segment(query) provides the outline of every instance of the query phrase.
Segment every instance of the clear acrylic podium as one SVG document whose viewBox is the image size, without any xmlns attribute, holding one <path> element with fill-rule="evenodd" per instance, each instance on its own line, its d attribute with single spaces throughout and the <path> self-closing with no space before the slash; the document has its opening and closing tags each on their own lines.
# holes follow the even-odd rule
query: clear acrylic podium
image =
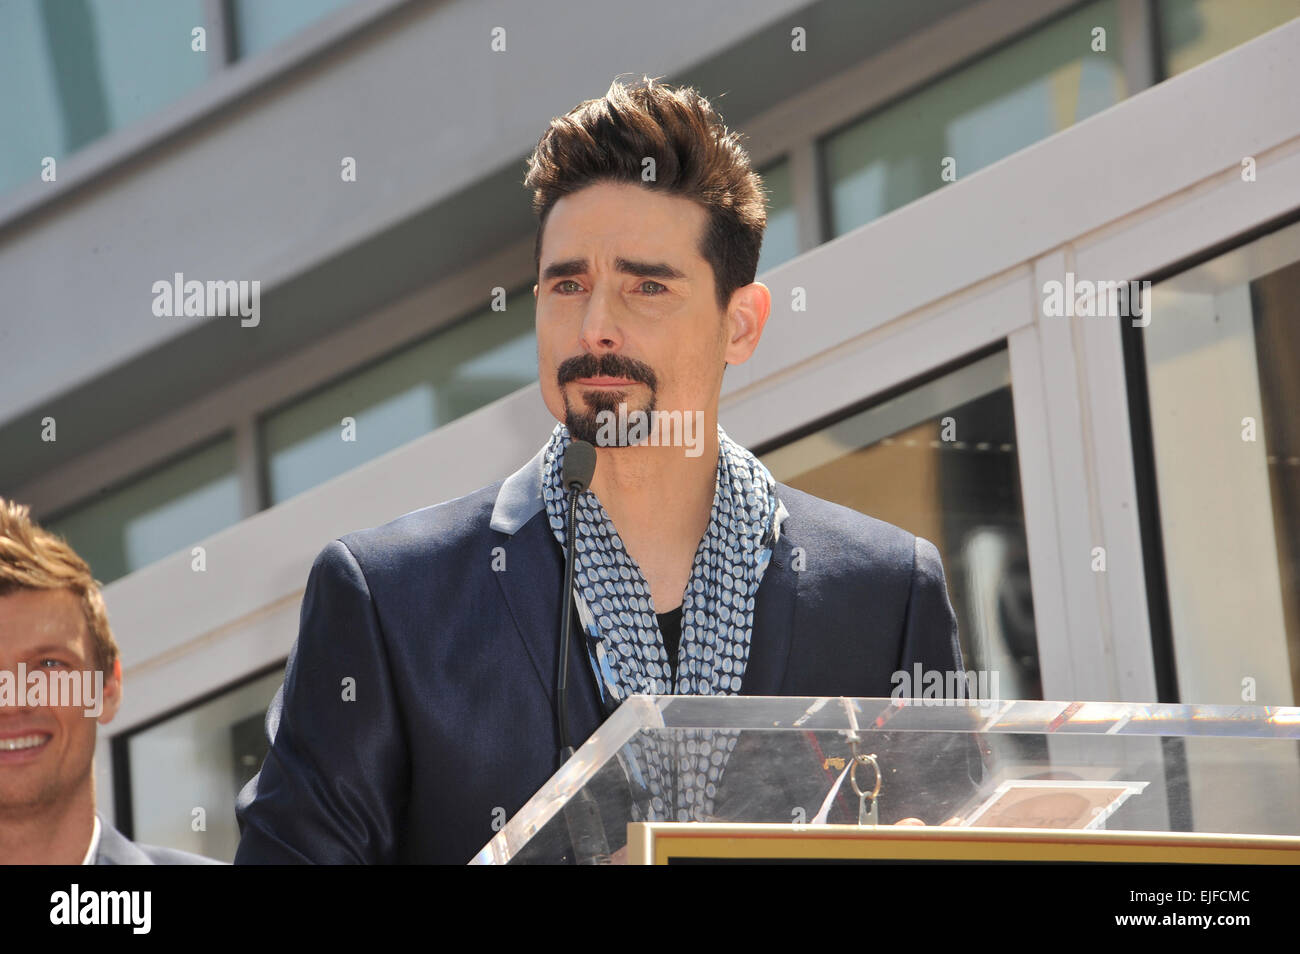
<svg viewBox="0 0 1300 954">
<path fill-rule="evenodd" d="M 744 823 L 753 831 L 852 832 L 858 837 L 897 835 L 902 819 L 919 819 L 930 828 L 910 830 L 957 838 L 1014 830 L 1042 838 L 1043 831 L 1084 839 L 1092 833 L 1196 833 L 1263 849 L 1300 864 L 1300 708 L 1074 702 L 766 697 L 634 696 L 618 709 L 473 859 L 472 863 L 597 863 L 624 857 L 631 823 L 637 848 L 644 832 L 690 825 L 713 832 Z"/>
</svg>

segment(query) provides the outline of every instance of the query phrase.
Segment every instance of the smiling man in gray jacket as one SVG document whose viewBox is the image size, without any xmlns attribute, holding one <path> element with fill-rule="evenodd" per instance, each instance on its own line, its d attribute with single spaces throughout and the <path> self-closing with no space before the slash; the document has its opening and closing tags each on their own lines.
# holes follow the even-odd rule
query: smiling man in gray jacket
<svg viewBox="0 0 1300 954">
<path fill-rule="evenodd" d="M 98 585 L 85 561 L 64 541 L 32 522 L 28 509 L 0 498 L 0 864 L 206 864 L 210 859 L 180 851 L 134 844 L 96 814 L 93 766 L 98 724 L 109 724 L 119 709 L 122 692 L 121 662 Z"/>
</svg>

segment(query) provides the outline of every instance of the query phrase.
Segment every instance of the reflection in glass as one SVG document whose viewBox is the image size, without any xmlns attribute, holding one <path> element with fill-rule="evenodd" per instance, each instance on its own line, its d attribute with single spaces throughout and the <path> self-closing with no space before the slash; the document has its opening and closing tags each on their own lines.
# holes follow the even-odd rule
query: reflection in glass
<svg viewBox="0 0 1300 954">
<path fill-rule="evenodd" d="M 270 503 L 278 503 L 391 450 L 535 381 L 537 370 L 534 324 L 534 299 L 530 290 L 520 290 L 509 296 L 507 310 L 481 312 L 266 417 L 262 427 Z M 350 431 L 345 430 L 344 418 L 354 422 Z"/>
<path fill-rule="evenodd" d="M 945 161 L 950 159 L 957 180 L 1110 106 L 1125 97 L 1117 14 L 1114 0 L 1102 0 L 1070 14 L 830 136 L 823 145 L 829 187 L 832 237 L 846 233 L 945 185 Z M 1095 50 L 1098 29 L 1104 30 L 1105 51 Z"/>
<path fill-rule="evenodd" d="M 0 128 L 5 129 L 5 146 L 0 151 L 0 192 L 26 181 L 38 181 L 43 157 L 63 158 L 110 132 L 150 114 L 201 85 L 209 76 L 216 51 L 198 52 L 191 49 L 192 29 L 206 26 L 203 0 L 7 0 L 0 4 Z"/>
<path fill-rule="evenodd" d="M 1294 705 L 1300 694 L 1300 415 L 1300 248 L 1300 225 L 1292 225 L 1153 286 L 1150 325 L 1140 330 L 1147 373 L 1158 503 L 1179 693 L 1182 700 L 1211 703 L 1255 702 L 1265 705 Z"/>
<path fill-rule="evenodd" d="M 1021 496 L 1008 356 L 1003 350 L 846 418 L 761 456 L 778 481 L 901 527 L 934 543 L 943 557 L 949 593 L 957 616 L 966 670 L 997 672 L 1001 698 L 1042 698 Z"/>
<path fill-rule="evenodd" d="M 1160 44 L 1164 59 L 1164 76 L 1169 77 L 1185 71 L 1282 24 L 1300 15 L 1300 0 L 1157 0 Z"/>
<path fill-rule="evenodd" d="M 228 437 L 46 521 L 47 528 L 64 537 L 88 563 L 95 578 L 106 584 L 237 523 L 242 517 L 233 438 Z"/>
<path fill-rule="evenodd" d="M 243 58 L 269 48 L 355 0 L 256 0 L 231 0 L 230 8 L 233 20 L 236 58 Z"/>
<path fill-rule="evenodd" d="M 785 159 L 760 172 L 768 196 L 767 223 L 757 269 L 758 275 L 793 258 L 798 254 L 798 229 L 791 177 L 790 162 Z"/>
<path fill-rule="evenodd" d="M 265 712 L 285 677 L 281 668 L 128 737 L 127 741 L 134 841 L 188 851 L 223 861 L 232 861 L 240 838 L 234 813 L 235 799 L 242 787 L 258 772 L 268 750 L 264 728 Z M 203 809 L 204 830 L 195 830 L 195 809 Z"/>
</svg>

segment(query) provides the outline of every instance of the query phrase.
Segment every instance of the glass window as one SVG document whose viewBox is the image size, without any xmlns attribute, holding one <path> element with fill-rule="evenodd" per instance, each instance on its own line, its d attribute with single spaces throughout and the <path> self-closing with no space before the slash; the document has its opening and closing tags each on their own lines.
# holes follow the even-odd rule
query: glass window
<svg viewBox="0 0 1300 954">
<path fill-rule="evenodd" d="M 235 54 L 237 58 L 243 58 L 272 47 L 354 0 L 276 0 L 272 3 L 265 0 L 232 0 L 230 7 L 232 13 Z"/>
<path fill-rule="evenodd" d="M 242 517 L 233 438 L 228 437 L 59 515 L 44 523 L 48 529 L 65 537 L 73 548 L 89 562 L 94 576 L 105 584 L 237 523 Z"/>
<path fill-rule="evenodd" d="M 823 153 L 829 187 L 832 237 L 841 235 L 945 185 L 945 160 L 953 159 L 952 174 L 961 178 L 1100 111 L 1124 98 L 1125 92 L 1115 0 L 1104 0 L 1073 12 L 826 138 Z M 1104 30 L 1105 50 L 1093 51 L 1097 29 Z"/>
<path fill-rule="evenodd" d="M 1042 698 L 1021 494 L 1008 356 L 1003 350 L 841 420 L 760 457 L 778 481 L 896 525 L 934 543 L 942 555 L 949 593 L 957 618 L 966 669 L 997 673 L 1000 698 Z"/>
<path fill-rule="evenodd" d="M 240 789 L 257 774 L 269 749 L 264 728 L 266 710 L 284 680 L 284 669 L 279 669 L 127 737 L 133 841 L 192 852 L 223 861 L 232 862 L 240 839 L 233 806 Z"/>
<path fill-rule="evenodd" d="M 205 82 L 220 51 L 193 52 L 191 30 L 206 26 L 203 0 L 64 0 L 60 3 L 37 0 L 8 0 L 0 5 L 0 128 L 5 129 L 5 148 L 0 150 L 0 191 L 40 178 L 42 157 L 63 158 L 109 132 L 154 112 Z"/>
<path fill-rule="evenodd" d="M 1158 508 L 1178 687 L 1181 699 L 1222 704 L 1294 705 L 1300 694 L 1300 414 L 1300 225 L 1293 225 L 1152 286 L 1150 324 L 1139 330 L 1147 377 Z"/>
<path fill-rule="evenodd" d="M 767 211 L 767 224 L 757 269 L 758 274 L 794 258 L 799 253 L 798 236 L 798 226 L 793 194 L 789 160 L 783 160 L 760 172 L 768 196 Z"/>
<path fill-rule="evenodd" d="M 537 368 L 532 287 L 509 295 L 505 312 L 486 311 L 458 323 L 266 417 L 262 429 L 270 503 L 277 503 L 319 484 L 537 380 Z M 355 423 L 345 428 L 345 417 Z"/>
<path fill-rule="evenodd" d="M 1158 0 L 1157 6 L 1160 43 L 1166 77 L 1176 75 L 1231 49 L 1300 15 L 1300 0 Z"/>
</svg>

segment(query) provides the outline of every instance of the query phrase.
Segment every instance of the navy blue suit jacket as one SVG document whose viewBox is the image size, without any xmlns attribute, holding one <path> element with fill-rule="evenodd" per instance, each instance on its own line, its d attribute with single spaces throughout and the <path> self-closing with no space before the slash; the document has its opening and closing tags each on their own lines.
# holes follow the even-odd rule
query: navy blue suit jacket
<svg viewBox="0 0 1300 954">
<path fill-rule="evenodd" d="M 334 863 L 467 862 L 554 772 L 560 747 L 553 700 L 564 555 L 549 525 L 541 497 L 541 452 L 511 477 L 460 498 L 407 514 L 382 527 L 346 535 L 321 551 L 310 573 L 285 681 L 267 713 L 269 755 L 236 804 L 242 835 L 237 863 Z M 957 629 L 938 552 L 931 543 L 896 527 L 778 483 L 777 494 L 788 512 L 755 600 L 751 647 L 741 695 L 889 697 L 895 670 L 961 670 Z M 585 740 L 604 720 L 585 653 L 578 638 L 572 641 L 569 717 L 575 741 Z"/>
</svg>

